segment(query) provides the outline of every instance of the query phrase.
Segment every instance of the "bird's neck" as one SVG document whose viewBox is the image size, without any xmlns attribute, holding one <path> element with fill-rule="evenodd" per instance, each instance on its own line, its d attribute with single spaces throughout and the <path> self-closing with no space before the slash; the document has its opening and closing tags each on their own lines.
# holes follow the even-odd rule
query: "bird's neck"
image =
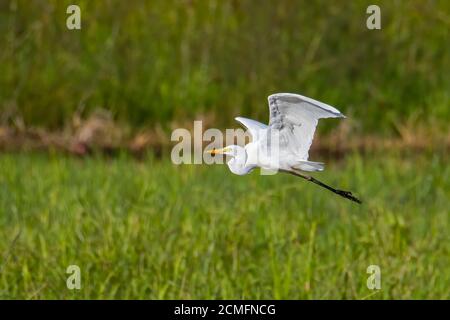
<svg viewBox="0 0 450 320">
<path fill-rule="evenodd" d="M 238 153 L 227 163 L 229 167 L 230 171 L 231 171 L 235 174 L 240 175 L 244 175 L 250 172 L 254 167 L 253 165 L 248 165 L 247 162 L 247 153 L 245 149 L 241 147 L 238 147 Z"/>
</svg>

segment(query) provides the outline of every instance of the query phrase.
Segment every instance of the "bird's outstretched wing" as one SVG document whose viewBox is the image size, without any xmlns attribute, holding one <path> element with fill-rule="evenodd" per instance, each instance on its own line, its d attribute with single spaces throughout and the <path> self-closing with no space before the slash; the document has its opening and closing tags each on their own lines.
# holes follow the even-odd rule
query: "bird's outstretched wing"
<svg viewBox="0 0 450 320">
<path fill-rule="evenodd" d="M 251 134 L 253 141 L 259 140 L 258 139 L 261 133 L 261 130 L 265 130 L 269 127 L 268 126 L 264 124 L 254 120 L 242 117 L 237 117 L 234 119 L 241 123 L 244 127 L 246 127 L 250 134 Z"/>
<path fill-rule="evenodd" d="M 324 118 L 346 118 L 343 114 L 334 107 L 301 95 L 288 93 L 279 93 L 268 96 L 270 115 L 269 128 L 275 130 L 279 130 L 280 144 L 280 148 L 284 148 L 285 150 L 294 154 L 299 159 L 304 160 L 308 160 L 308 152 L 312 143 L 315 130 L 319 119 Z"/>
</svg>

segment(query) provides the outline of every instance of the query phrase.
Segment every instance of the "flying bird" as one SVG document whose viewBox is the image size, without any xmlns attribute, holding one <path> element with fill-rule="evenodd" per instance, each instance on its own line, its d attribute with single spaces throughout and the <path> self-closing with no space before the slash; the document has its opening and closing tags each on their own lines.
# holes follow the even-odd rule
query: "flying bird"
<svg viewBox="0 0 450 320">
<path fill-rule="evenodd" d="M 220 149 L 213 149 L 206 152 L 214 155 L 223 154 L 231 157 L 227 164 L 232 173 L 243 176 L 258 167 L 264 169 L 285 172 L 303 178 L 354 202 L 361 203 L 351 192 L 336 189 L 302 172 L 323 171 L 324 163 L 308 161 L 310 147 L 312 143 L 315 130 L 319 119 L 326 118 L 346 118 L 339 110 L 329 105 L 301 95 L 289 93 L 276 93 L 268 97 L 270 115 L 269 126 L 251 119 L 240 117 L 234 118 L 246 128 L 252 137 L 252 141 L 243 147 L 236 145 L 230 145 Z"/>
</svg>

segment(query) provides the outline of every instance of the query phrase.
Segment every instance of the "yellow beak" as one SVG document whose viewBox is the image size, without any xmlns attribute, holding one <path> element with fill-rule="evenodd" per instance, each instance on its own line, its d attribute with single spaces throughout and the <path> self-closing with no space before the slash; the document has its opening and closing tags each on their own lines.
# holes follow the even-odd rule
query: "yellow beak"
<svg viewBox="0 0 450 320">
<path fill-rule="evenodd" d="M 214 148 L 205 152 L 213 155 L 220 154 L 224 154 L 222 153 L 226 152 L 226 148 L 224 148 L 218 149 Z"/>
</svg>

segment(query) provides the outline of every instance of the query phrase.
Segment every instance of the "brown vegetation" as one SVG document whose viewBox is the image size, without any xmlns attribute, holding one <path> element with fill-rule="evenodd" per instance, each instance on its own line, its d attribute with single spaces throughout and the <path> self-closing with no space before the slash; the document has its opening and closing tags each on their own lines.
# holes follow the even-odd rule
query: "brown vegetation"
<svg viewBox="0 0 450 320">
<path fill-rule="evenodd" d="M 50 131 L 42 128 L 26 127 L 21 120 L 16 120 L 12 126 L 0 126 L 0 151 L 11 152 L 38 150 L 45 151 L 54 150 L 80 156 L 90 155 L 93 151 L 111 155 L 123 150 L 134 155 L 141 155 L 148 151 L 160 155 L 170 149 L 175 144 L 170 139 L 170 133 L 158 125 L 151 129 L 133 131 L 128 126 L 115 122 L 107 112 L 101 110 L 95 112 L 85 120 L 75 114 L 70 125 L 62 130 Z M 410 125 L 399 126 L 397 136 L 385 137 L 370 135 L 357 135 L 350 121 L 342 122 L 336 129 L 326 134 L 317 133 L 312 148 L 312 154 L 320 154 L 332 157 L 339 157 L 346 153 L 353 151 L 364 153 L 387 150 L 410 151 L 420 152 L 441 150 L 446 151 L 450 149 L 450 131 L 443 135 L 439 130 L 433 130 L 432 126 L 419 127 Z M 204 129 L 211 127 L 214 122 L 214 116 L 203 116 Z M 170 126 L 172 130 L 182 126 L 192 131 L 192 124 L 188 123 L 184 124 L 175 123 Z"/>
</svg>

